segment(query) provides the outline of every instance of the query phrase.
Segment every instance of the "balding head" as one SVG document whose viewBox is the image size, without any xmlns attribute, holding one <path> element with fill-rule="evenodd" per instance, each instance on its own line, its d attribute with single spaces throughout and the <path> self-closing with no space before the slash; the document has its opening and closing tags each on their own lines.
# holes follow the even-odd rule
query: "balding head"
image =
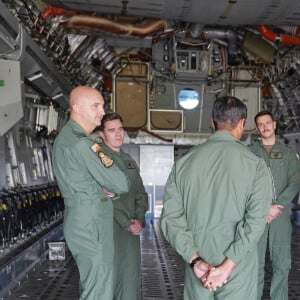
<svg viewBox="0 0 300 300">
<path fill-rule="evenodd" d="M 105 113 L 103 108 L 104 102 L 103 98 L 99 91 L 93 88 L 86 86 L 80 86 L 75 88 L 71 91 L 69 101 L 70 111 L 70 118 L 81 126 L 87 133 L 91 133 L 96 126 L 100 125 L 102 118 Z"/>
<path fill-rule="evenodd" d="M 100 93 L 95 89 L 91 87 L 85 86 L 78 86 L 71 91 L 69 99 L 69 104 L 71 111 L 74 104 L 79 104 L 89 98 L 92 94 L 96 95 Z"/>
</svg>

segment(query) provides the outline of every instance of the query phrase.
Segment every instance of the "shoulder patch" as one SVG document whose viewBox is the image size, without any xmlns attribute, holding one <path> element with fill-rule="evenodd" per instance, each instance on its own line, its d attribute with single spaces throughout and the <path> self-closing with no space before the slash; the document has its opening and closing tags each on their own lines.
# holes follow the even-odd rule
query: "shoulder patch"
<svg viewBox="0 0 300 300">
<path fill-rule="evenodd" d="M 76 130 L 72 130 L 72 132 L 75 136 L 79 138 L 84 138 L 88 136 L 85 134 L 86 133 L 75 131 Z"/>
<path fill-rule="evenodd" d="M 262 156 L 257 152 L 253 149 L 249 149 L 256 157 L 261 158 Z"/>
<path fill-rule="evenodd" d="M 90 147 L 92 151 L 96 153 L 97 152 L 101 150 L 101 146 L 97 143 L 93 143 L 95 144 L 91 145 L 91 147 Z"/>
<path fill-rule="evenodd" d="M 101 151 L 102 150 L 102 146 L 97 143 L 95 143 L 91 145 L 90 148 L 99 158 L 102 164 L 107 168 L 111 167 L 114 163 L 113 159 L 108 155 Z"/>
<path fill-rule="evenodd" d="M 100 159 L 100 160 L 105 167 L 108 168 L 112 166 L 114 162 L 112 158 L 103 152 L 101 150 L 98 154 L 98 155 Z"/>
</svg>

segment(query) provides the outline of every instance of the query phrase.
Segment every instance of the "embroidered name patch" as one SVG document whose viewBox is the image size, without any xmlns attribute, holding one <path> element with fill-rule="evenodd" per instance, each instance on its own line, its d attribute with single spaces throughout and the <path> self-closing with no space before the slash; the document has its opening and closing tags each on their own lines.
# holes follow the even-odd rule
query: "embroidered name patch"
<svg viewBox="0 0 300 300">
<path fill-rule="evenodd" d="M 283 157 L 283 153 L 279 152 L 271 152 L 270 154 L 270 158 L 273 159 L 282 159 Z"/>
</svg>

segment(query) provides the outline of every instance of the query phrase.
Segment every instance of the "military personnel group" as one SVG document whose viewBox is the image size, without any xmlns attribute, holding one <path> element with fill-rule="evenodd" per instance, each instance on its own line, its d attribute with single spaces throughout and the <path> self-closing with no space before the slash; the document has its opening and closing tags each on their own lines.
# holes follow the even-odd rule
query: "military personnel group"
<svg viewBox="0 0 300 300">
<path fill-rule="evenodd" d="M 160 225 L 165 237 L 182 257 L 185 263 L 184 300 L 208 299 L 253 300 L 261 299 L 263 291 L 265 255 L 268 247 L 273 269 L 270 296 L 272 300 L 288 300 L 288 276 L 291 265 L 291 203 L 299 191 L 300 182 L 299 175 L 300 165 L 297 153 L 280 141 L 275 135 L 276 121 L 270 112 L 262 111 L 255 117 L 256 129 L 259 136 L 248 148 L 241 141 L 247 116 L 247 107 L 243 102 L 233 96 L 225 96 L 214 100 L 211 121 L 214 132 L 204 143 L 194 147 L 174 164 L 165 187 Z M 80 276 L 80 300 L 142 300 L 140 282 L 140 235 L 145 224 L 145 214 L 148 208 L 148 199 L 136 162 L 121 149 L 125 133 L 122 117 L 116 113 L 105 113 L 103 96 L 95 88 L 80 86 L 72 90 L 69 97 L 70 117 L 56 138 L 53 148 L 53 167 L 56 179 L 64 199 L 65 207 L 63 228 L 64 237 L 77 265 Z"/>
</svg>

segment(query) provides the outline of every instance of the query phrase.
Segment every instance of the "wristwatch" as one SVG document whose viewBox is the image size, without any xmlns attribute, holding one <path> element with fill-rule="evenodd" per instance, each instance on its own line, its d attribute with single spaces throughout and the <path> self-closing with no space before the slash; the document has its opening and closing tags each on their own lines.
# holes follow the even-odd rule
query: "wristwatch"
<svg viewBox="0 0 300 300">
<path fill-rule="evenodd" d="M 202 260 L 200 256 L 199 256 L 195 258 L 191 261 L 190 266 L 193 270 L 194 265 L 197 263 L 197 262 Z"/>
</svg>

